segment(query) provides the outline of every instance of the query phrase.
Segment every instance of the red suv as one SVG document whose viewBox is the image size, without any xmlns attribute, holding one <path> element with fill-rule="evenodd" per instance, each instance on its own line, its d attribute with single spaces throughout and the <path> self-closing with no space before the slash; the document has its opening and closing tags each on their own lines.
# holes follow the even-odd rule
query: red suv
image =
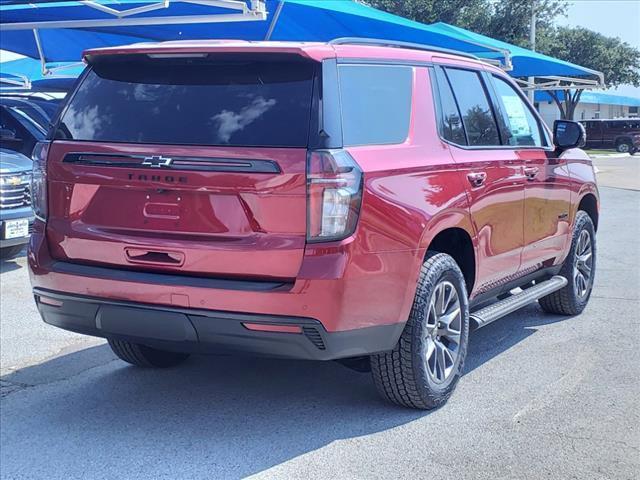
<svg viewBox="0 0 640 480">
<path fill-rule="evenodd" d="M 183 361 L 190 353 L 237 352 L 291 358 L 340 361 L 355 368 L 370 369 L 380 394 L 394 403 L 416 408 L 435 408 L 447 400 L 462 373 L 469 332 L 538 299 L 545 312 L 579 314 L 589 299 L 595 271 L 595 238 L 600 204 L 591 160 L 581 149 L 585 130 L 576 122 L 558 121 L 553 137 L 515 84 L 503 71 L 476 59 L 414 45 L 345 38 L 327 44 L 229 41 L 171 42 L 86 51 L 87 68 L 45 141 L 34 152 L 33 202 L 38 219 L 30 242 L 29 264 L 36 303 L 45 322 L 72 331 L 106 338 L 119 358 L 138 366 L 167 367 Z"/>
</svg>

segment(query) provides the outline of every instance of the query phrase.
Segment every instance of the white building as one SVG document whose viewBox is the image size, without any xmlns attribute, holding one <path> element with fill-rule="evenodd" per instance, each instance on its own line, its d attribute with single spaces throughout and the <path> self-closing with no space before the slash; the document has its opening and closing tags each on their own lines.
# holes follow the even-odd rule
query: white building
<svg viewBox="0 0 640 480">
<path fill-rule="evenodd" d="M 640 116 L 640 98 L 629 97 L 591 91 L 584 91 L 581 96 L 580 101 L 576 107 L 574 115 L 574 120 L 627 118 Z M 550 96 L 545 91 L 540 91 L 535 93 L 535 105 L 545 122 L 551 127 L 555 119 L 560 119 L 560 112 L 556 104 Z"/>
</svg>

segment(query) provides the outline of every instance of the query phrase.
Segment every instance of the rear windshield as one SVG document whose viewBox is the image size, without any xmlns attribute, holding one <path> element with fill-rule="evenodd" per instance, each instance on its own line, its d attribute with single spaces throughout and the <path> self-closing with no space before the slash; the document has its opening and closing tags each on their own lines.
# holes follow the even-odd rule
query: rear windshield
<svg viewBox="0 0 640 480">
<path fill-rule="evenodd" d="M 145 56 L 111 60 L 94 65 L 83 80 L 62 117 L 56 137 L 84 141 L 230 146 L 256 146 L 307 147 L 308 140 L 314 69 L 312 64 L 300 61 L 227 61 L 208 59 L 150 59 Z"/>
</svg>

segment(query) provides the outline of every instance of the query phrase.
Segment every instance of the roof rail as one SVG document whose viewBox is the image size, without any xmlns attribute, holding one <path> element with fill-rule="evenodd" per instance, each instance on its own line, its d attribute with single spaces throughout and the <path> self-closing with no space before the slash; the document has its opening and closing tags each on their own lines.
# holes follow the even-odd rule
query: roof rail
<svg viewBox="0 0 640 480">
<path fill-rule="evenodd" d="M 435 52 L 456 55 L 477 60 L 482 60 L 475 55 L 468 53 L 445 48 L 410 42 L 391 40 L 370 38 L 352 37 L 339 37 L 328 42 L 329 45 L 362 45 L 410 49 Z"/>
</svg>

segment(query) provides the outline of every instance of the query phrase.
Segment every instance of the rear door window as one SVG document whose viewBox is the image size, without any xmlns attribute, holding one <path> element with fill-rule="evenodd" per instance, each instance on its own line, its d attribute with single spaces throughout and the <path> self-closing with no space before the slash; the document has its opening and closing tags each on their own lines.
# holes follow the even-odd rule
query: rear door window
<svg viewBox="0 0 640 480">
<path fill-rule="evenodd" d="M 342 110 L 343 142 L 345 146 L 385 144 L 402 144 L 408 137 L 410 121 L 413 77 L 413 68 L 409 66 L 363 65 L 339 65 L 339 73 L 340 93 Z"/>
<path fill-rule="evenodd" d="M 442 69 L 438 68 L 434 70 L 437 80 L 437 87 L 439 94 L 439 105 L 440 109 L 439 116 L 439 120 L 441 133 L 444 139 L 459 145 L 466 145 L 466 139 L 462 123 L 462 119 L 449 83 Z"/>
<path fill-rule="evenodd" d="M 466 133 L 468 144 L 472 146 L 497 146 L 501 144 L 496 121 L 482 81 L 478 72 L 454 68 L 445 68 L 446 72 L 462 116 L 462 120 Z"/>
<path fill-rule="evenodd" d="M 308 143 L 314 70 L 313 63 L 299 61 L 194 59 L 150 59 L 144 55 L 136 58 L 111 59 L 94 65 L 78 88 L 60 122 L 57 137 L 76 140 L 111 142 L 233 146 L 305 147 Z"/>
</svg>

